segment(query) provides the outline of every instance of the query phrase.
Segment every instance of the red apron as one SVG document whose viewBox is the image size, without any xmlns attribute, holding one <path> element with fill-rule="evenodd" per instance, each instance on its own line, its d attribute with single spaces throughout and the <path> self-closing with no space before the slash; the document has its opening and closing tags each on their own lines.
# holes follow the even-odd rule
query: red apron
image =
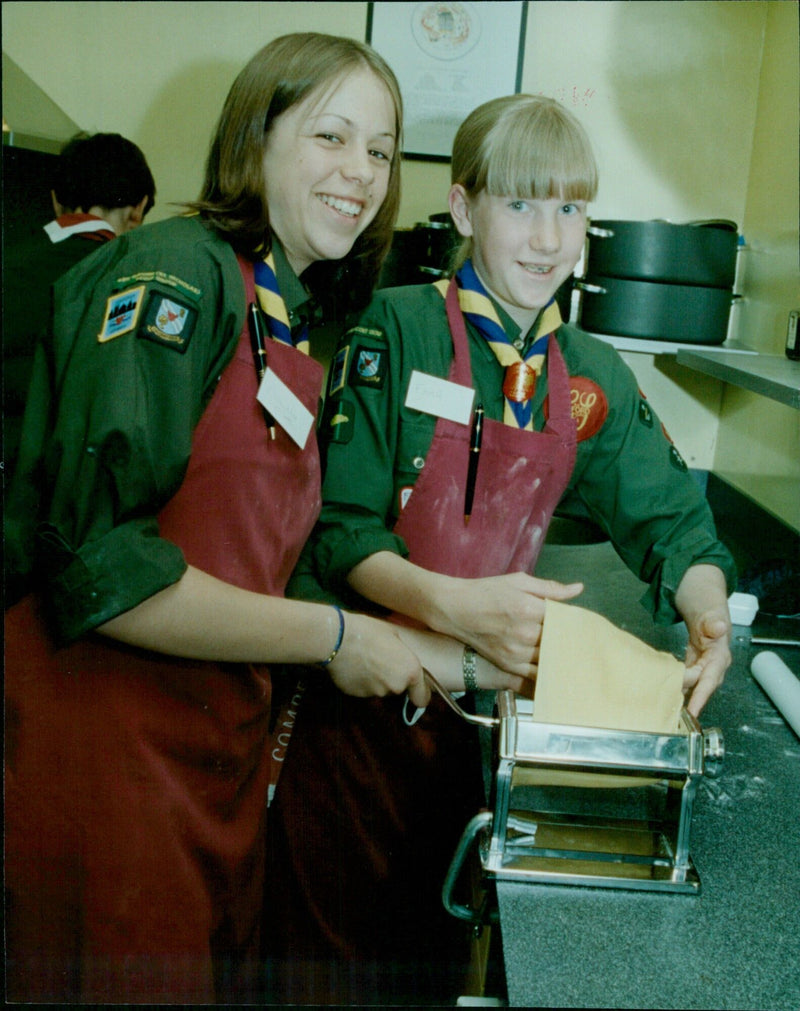
<svg viewBox="0 0 800 1011">
<path fill-rule="evenodd" d="M 271 678 L 266 667 L 189 661 L 129 648 L 94 633 L 64 649 L 54 649 L 30 597 L 6 615 L 7 768 L 5 797 L 8 994 L 18 1001 L 192 1003 L 251 997 L 263 898 L 265 814 L 270 773 Z M 280 595 L 320 508 L 319 456 L 313 436 L 301 452 L 280 427 L 271 442 L 256 394 L 255 370 L 246 329 L 194 434 L 189 468 L 181 488 L 159 516 L 161 533 L 181 546 L 189 563 L 231 583 L 257 592 Z M 274 344 L 268 363 L 315 414 L 322 380 L 322 366 L 288 346 Z M 252 266 L 242 270 L 252 300 Z"/>
<path fill-rule="evenodd" d="M 271 816 L 272 877 L 281 892 L 282 921 L 274 921 L 273 950 L 288 963 L 284 975 L 287 1000 L 349 1003 L 416 995 L 418 1001 L 451 1002 L 464 976 L 469 954 L 467 929 L 443 910 L 440 896 L 446 870 L 465 824 L 485 803 L 478 738 L 474 729 L 453 715 L 437 697 L 414 728 L 404 725 L 399 698 L 364 700 L 345 697 L 328 684 L 316 684 L 306 692 Z M 532 572 L 554 510 L 567 485 L 575 460 L 576 432 L 571 413 L 569 378 L 557 341 L 551 337 L 548 353 L 549 419 L 543 432 L 516 430 L 500 422 L 485 421 L 474 504 L 468 527 L 463 519 L 470 427 L 439 418 L 425 465 L 395 529 L 406 541 L 412 562 L 442 573 L 467 577 L 489 576 L 519 570 Z M 448 290 L 447 309 L 455 352 L 448 379 L 472 386 L 468 339 L 454 281 Z M 297 957 L 309 961 L 302 974 L 291 972 Z"/>
</svg>

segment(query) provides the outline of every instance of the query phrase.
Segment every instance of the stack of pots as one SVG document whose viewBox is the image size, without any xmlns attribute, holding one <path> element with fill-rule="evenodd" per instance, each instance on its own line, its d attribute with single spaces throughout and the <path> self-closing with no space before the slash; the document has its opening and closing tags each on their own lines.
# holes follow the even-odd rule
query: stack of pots
<svg viewBox="0 0 800 1011">
<path fill-rule="evenodd" d="M 649 221 L 607 220 L 590 224 L 585 276 L 574 284 L 582 291 L 580 321 L 583 329 L 595 333 L 675 342 L 714 345 L 723 343 L 726 339 L 734 286 L 739 230 L 734 222 L 718 220 L 676 224 L 659 220 Z"/>
<path fill-rule="evenodd" d="M 426 252 L 419 269 L 425 274 L 430 275 L 425 280 L 435 280 L 446 275 L 450 266 L 451 259 L 460 245 L 461 238 L 456 229 L 449 212 L 442 212 L 429 215 L 428 222 L 418 223 L 416 227 L 426 239 Z"/>
</svg>

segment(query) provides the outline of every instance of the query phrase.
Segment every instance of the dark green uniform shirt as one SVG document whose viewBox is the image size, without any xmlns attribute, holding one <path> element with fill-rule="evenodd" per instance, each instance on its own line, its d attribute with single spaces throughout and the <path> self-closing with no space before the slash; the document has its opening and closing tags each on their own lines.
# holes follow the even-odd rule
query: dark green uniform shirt
<svg viewBox="0 0 800 1011">
<path fill-rule="evenodd" d="M 437 418 L 404 405 L 412 369 L 446 379 L 453 354 L 443 297 L 432 284 L 380 291 L 354 328 L 347 332 L 332 365 L 321 443 L 327 447 L 322 514 L 302 564 L 308 572 L 315 572 L 325 586 L 343 593 L 346 574 L 364 558 L 383 549 L 406 555 L 405 545 L 392 531 L 403 500 L 423 469 Z M 592 520 L 608 535 L 631 570 L 650 585 L 648 605 L 660 621 L 675 621 L 674 593 L 687 567 L 700 561 L 715 564 L 725 572 L 731 590 L 736 575 L 727 549 L 717 540 L 710 510 L 697 484 L 638 387 L 633 374 L 612 346 L 564 324 L 557 334 L 570 376 L 589 379 L 588 390 L 599 389 L 582 434 L 590 430 L 601 416 L 604 394 L 608 413 L 598 432 L 579 441 L 574 469 L 558 514 Z M 473 387 L 489 418 L 503 420 L 502 369 L 485 340 L 468 324 Z M 534 427 L 543 428 L 547 370 L 537 384 L 534 400 Z M 519 327 L 496 305 L 509 338 L 519 339 Z"/>
<path fill-rule="evenodd" d="M 187 567 L 179 547 L 159 537 L 156 515 L 180 487 L 188 464 L 194 429 L 236 347 L 245 317 L 245 288 L 233 248 L 203 224 L 199 217 L 179 217 L 128 232 L 72 268 L 56 285 L 52 328 L 38 349 L 22 436 L 19 462 L 6 510 L 7 573 L 12 591 L 24 588 L 35 556 L 56 634 L 66 642 L 131 608 L 180 578 Z M 309 297 L 275 244 L 278 281 L 290 312 Z"/>
</svg>

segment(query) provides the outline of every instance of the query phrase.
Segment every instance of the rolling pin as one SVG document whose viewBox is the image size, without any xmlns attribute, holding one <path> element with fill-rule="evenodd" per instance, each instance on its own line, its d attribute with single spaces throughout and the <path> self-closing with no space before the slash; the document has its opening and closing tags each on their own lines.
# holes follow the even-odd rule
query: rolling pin
<svg viewBox="0 0 800 1011">
<path fill-rule="evenodd" d="M 755 656 L 751 664 L 751 671 L 755 679 L 761 686 L 796 734 L 800 737 L 800 681 L 776 653 L 769 651 L 762 651 Z"/>
</svg>

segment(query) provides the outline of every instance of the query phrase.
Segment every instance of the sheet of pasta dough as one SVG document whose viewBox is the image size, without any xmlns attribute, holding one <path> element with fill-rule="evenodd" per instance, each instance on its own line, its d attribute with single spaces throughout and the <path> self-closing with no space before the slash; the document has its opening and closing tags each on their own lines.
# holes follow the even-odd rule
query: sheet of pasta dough
<svg viewBox="0 0 800 1011">
<path fill-rule="evenodd" d="M 602 616 L 578 606 L 547 600 L 534 699 L 534 720 L 543 722 L 626 730 L 669 733 L 678 732 L 683 699 L 682 688 L 684 664 L 669 653 L 656 650 L 636 637 L 618 628 Z"/>
<path fill-rule="evenodd" d="M 684 664 L 670 654 L 656 650 L 629 633 L 618 628 L 602 616 L 578 606 L 547 600 L 534 698 L 533 719 L 539 722 L 671 734 L 681 732 L 680 715 L 683 704 L 682 688 Z M 634 783 L 631 778 L 606 774 L 548 770 L 517 765 L 513 775 L 514 785 L 538 785 L 609 788 L 631 787 Z M 636 785 L 646 786 L 652 780 L 636 778 Z"/>
</svg>

